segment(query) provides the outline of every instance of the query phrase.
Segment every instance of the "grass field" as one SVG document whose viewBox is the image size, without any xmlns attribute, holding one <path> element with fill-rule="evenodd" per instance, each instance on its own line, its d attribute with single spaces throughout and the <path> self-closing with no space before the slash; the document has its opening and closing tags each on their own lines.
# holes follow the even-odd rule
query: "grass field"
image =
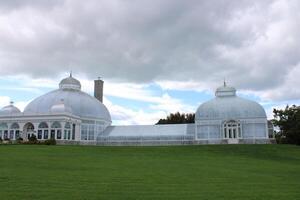
<svg viewBox="0 0 300 200">
<path fill-rule="evenodd" d="M 287 200 L 300 199 L 300 147 L 284 145 L 222 145 L 200 146 L 154 147 L 103 147 L 69 146 L 16 145 L 15 145 L 0 145 L 0 200 L 19 199 L 104 199 L 165 199 L 231 199 L 239 199 L 243 200 L 250 199 L 280 199 Z"/>
</svg>

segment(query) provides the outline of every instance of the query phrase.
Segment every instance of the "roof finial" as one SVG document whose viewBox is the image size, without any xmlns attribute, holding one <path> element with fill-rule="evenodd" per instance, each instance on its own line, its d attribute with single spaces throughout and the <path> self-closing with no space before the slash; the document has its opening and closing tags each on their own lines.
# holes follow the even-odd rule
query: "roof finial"
<svg viewBox="0 0 300 200">
<path fill-rule="evenodd" d="M 224 87 L 226 87 L 226 81 L 224 77 Z"/>
<path fill-rule="evenodd" d="M 70 77 L 72 77 L 72 69 L 70 72 Z"/>
<path fill-rule="evenodd" d="M 15 103 L 12 101 L 10 101 L 10 105 L 13 105 Z"/>
</svg>

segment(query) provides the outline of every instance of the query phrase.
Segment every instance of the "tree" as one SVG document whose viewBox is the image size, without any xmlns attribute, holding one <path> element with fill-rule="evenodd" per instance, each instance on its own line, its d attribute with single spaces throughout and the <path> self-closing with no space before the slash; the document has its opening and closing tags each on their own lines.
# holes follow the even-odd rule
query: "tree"
<svg viewBox="0 0 300 200">
<path fill-rule="evenodd" d="M 190 123 L 194 123 L 195 121 L 195 115 L 194 113 L 190 113 L 186 114 L 177 112 L 176 113 L 172 113 L 169 115 L 168 115 L 166 119 L 161 119 L 156 123 L 159 124 L 177 124 Z"/>
<path fill-rule="evenodd" d="M 290 107 L 287 105 L 285 109 L 279 110 L 281 109 L 273 109 L 274 117 L 273 121 L 274 125 L 279 127 L 280 131 L 277 135 L 276 137 L 278 142 L 280 143 L 284 143 L 300 145 L 300 107 L 295 105 L 294 105 Z"/>
</svg>

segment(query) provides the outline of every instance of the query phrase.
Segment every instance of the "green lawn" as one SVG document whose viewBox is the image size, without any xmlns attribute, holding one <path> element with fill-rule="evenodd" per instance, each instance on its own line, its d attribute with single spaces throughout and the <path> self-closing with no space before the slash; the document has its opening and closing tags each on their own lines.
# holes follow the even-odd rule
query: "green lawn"
<svg viewBox="0 0 300 200">
<path fill-rule="evenodd" d="M 200 146 L 152 147 L 103 147 L 69 146 L 16 145 L 15 145 L 0 145 L 0 200 L 19 199 L 73 199 L 147 199 L 151 200 L 160 199 L 223 199 L 242 199 L 268 199 L 273 200 L 278 199 L 287 200 L 300 199 L 300 147 L 284 145 L 222 145 Z"/>
</svg>

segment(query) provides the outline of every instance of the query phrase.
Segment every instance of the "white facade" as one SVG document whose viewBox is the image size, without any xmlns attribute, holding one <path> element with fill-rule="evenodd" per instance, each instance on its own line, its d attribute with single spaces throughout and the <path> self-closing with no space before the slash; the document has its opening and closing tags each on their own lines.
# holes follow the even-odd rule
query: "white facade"
<svg viewBox="0 0 300 200">
<path fill-rule="evenodd" d="M 237 96 L 235 88 L 227 86 L 224 82 L 224 86 L 218 88 L 215 94 L 215 98 L 200 105 L 195 114 L 195 121 L 196 129 L 195 140 L 204 141 L 208 141 L 208 143 L 258 143 L 268 141 L 267 117 L 265 111 L 262 106 L 255 102 Z"/>
<path fill-rule="evenodd" d="M 195 124 L 149 125 L 123 126 L 111 126 L 111 119 L 110 114 L 106 107 L 99 101 L 95 98 L 81 91 L 81 83 L 70 75 L 59 83 L 59 89 L 50 92 L 37 98 L 28 104 L 23 113 L 12 104 L 4 107 L 0 111 L 0 138 L 7 140 L 15 140 L 19 138 L 26 140 L 34 134 L 38 140 L 54 139 L 60 144 L 124 145 L 174 145 L 197 144 L 217 144 L 240 143 L 269 143 L 267 127 L 267 118 L 264 109 L 256 102 L 241 98 L 236 95 L 236 91 L 233 87 L 223 86 L 217 89 L 215 98 L 200 105 L 195 114 Z"/>
<path fill-rule="evenodd" d="M 0 110 L 0 137 L 5 140 L 9 139 L 14 140 L 20 138 L 27 140 L 30 136 L 34 134 L 38 140 L 46 140 L 51 138 L 57 140 L 58 143 L 70 143 L 95 144 L 96 139 L 98 134 L 102 132 L 105 128 L 111 124 L 111 118 L 108 110 L 102 103 L 93 97 L 81 91 L 81 86 L 80 82 L 71 76 L 62 80 L 59 85 L 59 89 L 50 92 L 35 99 L 27 105 L 23 113 L 13 105 L 6 106 Z"/>
</svg>

